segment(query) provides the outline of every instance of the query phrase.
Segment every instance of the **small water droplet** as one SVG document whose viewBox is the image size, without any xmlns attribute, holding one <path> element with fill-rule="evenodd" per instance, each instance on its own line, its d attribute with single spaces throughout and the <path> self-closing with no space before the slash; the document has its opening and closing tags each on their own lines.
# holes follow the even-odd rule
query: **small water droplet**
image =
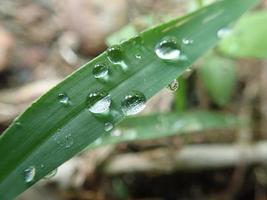
<svg viewBox="0 0 267 200">
<path fill-rule="evenodd" d="M 108 69 L 107 66 L 106 66 L 102 64 L 98 64 L 93 68 L 92 72 L 94 76 L 94 77 L 98 79 L 99 78 L 103 78 L 107 77 L 108 73 Z"/>
<path fill-rule="evenodd" d="M 222 39 L 230 35 L 231 31 L 232 33 L 231 29 L 227 28 L 223 28 L 219 30 L 218 29 L 217 36 L 219 39 Z"/>
<path fill-rule="evenodd" d="M 121 103 L 121 107 L 124 114 L 128 116 L 129 115 L 134 115 L 142 111 L 145 107 L 146 99 L 143 93 L 136 91 L 134 91 L 125 96 L 125 97 Z"/>
<path fill-rule="evenodd" d="M 95 91 L 90 93 L 87 100 L 88 103 L 88 107 L 90 112 L 98 114 L 99 113 L 104 113 L 108 111 L 111 104 L 111 102 L 110 95 L 108 93 L 99 91 Z"/>
<path fill-rule="evenodd" d="M 73 144 L 73 142 L 74 144 L 73 139 L 71 134 L 67 134 L 65 137 L 65 148 L 70 148 Z"/>
<path fill-rule="evenodd" d="M 21 127 L 22 125 L 22 123 L 18 121 L 16 121 L 15 124 L 16 127 Z"/>
<path fill-rule="evenodd" d="M 142 59 L 142 56 L 140 54 L 136 54 L 135 57 L 138 59 Z"/>
<path fill-rule="evenodd" d="M 137 134 L 136 130 L 130 129 L 128 129 L 125 133 L 125 138 L 127 138 L 129 140 L 135 140 L 137 138 Z"/>
<path fill-rule="evenodd" d="M 105 123 L 104 131 L 105 130 L 107 132 L 111 131 L 113 128 L 113 124 L 109 122 Z"/>
<path fill-rule="evenodd" d="M 178 90 L 179 86 L 179 83 L 176 79 L 172 81 L 168 86 L 169 89 L 174 92 Z"/>
<path fill-rule="evenodd" d="M 64 105 L 69 105 L 70 104 L 70 100 L 67 94 L 61 93 L 58 95 L 59 102 Z"/>
<path fill-rule="evenodd" d="M 103 141 L 102 138 L 99 138 L 95 140 L 93 144 L 96 145 L 101 145 Z"/>
<path fill-rule="evenodd" d="M 185 38 L 184 37 L 182 41 L 184 45 L 188 45 L 193 44 L 193 40 L 191 39 Z"/>
<path fill-rule="evenodd" d="M 118 63 L 122 61 L 123 59 L 123 54 L 120 47 L 116 45 L 114 46 L 113 46 L 109 48 L 108 48 L 107 52 L 109 60 L 114 63 Z"/>
<path fill-rule="evenodd" d="M 46 179 L 50 179 L 56 175 L 57 171 L 57 169 L 56 169 L 54 170 L 53 170 L 46 175 L 45 178 Z"/>
<path fill-rule="evenodd" d="M 157 44 L 155 48 L 155 52 L 158 57 L 164 60 L 179 60 L 181 55 L 181 51 L 177 43 L 174 39 L 166 39 L 168 40 L 164 40 Z"/>
<path fill-rule="evenodd" d="M 116 137 L 118 137 L 122 135 L 122 131 L 119 129 L 115 129 L 115 130 L 111 132 L 111 136 Z"/>
<path fill-rule="evenodd" d="M 24 181 L 27 183 L 29 183 L 33 181 L 35 177 L 36 171 L 35 167 L 34 166 L 30 166 L 26 169 L 25 169 L 23 173 L 24 173 Z"/>
</svg>

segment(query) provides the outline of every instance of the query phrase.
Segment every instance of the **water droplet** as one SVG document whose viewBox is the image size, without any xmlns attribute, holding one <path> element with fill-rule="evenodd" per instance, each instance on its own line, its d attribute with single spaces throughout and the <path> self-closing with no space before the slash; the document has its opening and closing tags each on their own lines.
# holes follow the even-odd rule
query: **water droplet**
<svg viewBox="0 0 267 200">
<path fill-rule="evenodd" d="M 61 93 L 58 95 L 59 102 L 64 105 L 69 105 L 70 104 L 70 100 L 67 94 Z"/>
<path fill-rule="evenodd" d="M 36 173 L 36 170 L 34 166 L 32 166 L 28 167 L 28 168 L 24 170 L 24 181 L 27 183 L 29 183 L 33 181 Z"/>
<path fill-rule="evenodd" d="M 96 145 L 101 145 L 103 141 L 102 138 L 99 138 L 95 140 L 93 144 Z"/>
<path fill-rule="evenodd" d="M 146 99 L 143 93 L 136 91 L 134 91 L 125 96 L 125 97 L 121 103 L 121 107 L 124 114 L 128 116 L 129 115 L 134 115 L 142 111 L 145 107 Z"/>
<path fill-rule="evenodd" d="M 184 71 L 188 73 L 192 72 L 192 69 L 190 68 L 188 68 Z"/>
<path fill-rule="evenodd" d="M 56 169 L 54 170 L 53 170 L 46 175 L 45 178 L 45 179 L 49 179 L 55 176 L 57 172 L 57 169 Z"/>
<path fill-rule="evenodd" d="M 94 77 L 98 79 L 99 78 L 103 78 L 107 77 L 108 73 L 108 69 L 107 66 L 106 66 L 102 64 L 98 64 L 93 68 L 92 72 L 94 76 Z"/>
<path fill-rule="evenodd" d="M 108 132 L 113 129 L 113 124 L 109 122 L 107 122 L 106 124 L 105 122 L 105 127 L 104 128 L 106 132 Z"/>
<path fill-rule="evenodd" d="M 98 114 L 99 113 L 103 113 L 108 111 L 111 104 L 111 102 L 110 95 L 108 93 L 99 91 L 95 91 L 89 94 L 87 102 L 88 102 L 88 107 L 90 112 Z"/>
<path fill-rule="evenodd" d="M 164 60 L 179 60 L 181 55 L 181 51 L 179 47 L 178 46 L 177 42 L 173 39 L 167 39 L 169 40 L 164 40 L 160 42 L 160 43 L 156 45 L 155 50 L 156 55 L 160 58 Z"/>
<path fill-rule="evenodd" d="M 22 123 L 18 121 L 16 121 L 15 124 L 16 127 L 21 127 L 22 125 Z"/>
<path fill-rule="evenodd" d="M 73 140 L 72 136 L 73 135 L 69 134 L 65 136 L 65 148 L 70 148 L 73 144 L 74 143 Z"/>
<path fill-rule="evenodd" d="M 127 138 L 129 140 L 135 140 L 137 138 L 137 134 L 136 130 L 130 129 L 128 129 L 125 133 L 125 138 Z"/>
<path fill-rule="evenodd" d="M 138 59 L 142 59 L 142 56 L 140 54 L 136 54 L 135 57 Z"/>
<path fill-rule="evenodd" d="M 191 39 L 183 38 L 183 40 L 182 41 L 184 45 L 188 45 L 193 44 L 193 40 Z"/>
<path fill-rule="evenodd" d="M 178 90 L 179 86 L 179 83 L 176 79 L 172 81 L 168 86 L 169 89 L 174 92 Z"/>
<path fill-rule="evenodd" d="M 114 63 L 118 63 L 122 61 L 123 59 L 123 54 L 120 47 L 116 45 L 114 46 L 113 46 L 109 48 L 108 48 L 107 52 L 109 60 Z"/>
<path fill-rule="evenodd" d="M 119 64 L 124 72 L 125 71 L 129 68 L 128 67 L 127 65 L 124 61 L 123 58 L 123 54 L 121 49 L 120 46 L 116 45 L 111 47 L 107 50 L 107 54 L 110 61 L 116 64 Z"/>
<path fill-rule="evenodd" d="M 115 130 L 111 132 L 111 136 L 118 137 L 122 135 L 122 131 L 119 129 L 115 129 Z"/>
<path fill-rule="evenodd" d="M 220 39 L 222 39 L 230 35 L 231 31 L 232 33 L 231 29 L 227 28 L 224 28 L 220 29 L 217 33 L 217 37 Z"/>
</svg>

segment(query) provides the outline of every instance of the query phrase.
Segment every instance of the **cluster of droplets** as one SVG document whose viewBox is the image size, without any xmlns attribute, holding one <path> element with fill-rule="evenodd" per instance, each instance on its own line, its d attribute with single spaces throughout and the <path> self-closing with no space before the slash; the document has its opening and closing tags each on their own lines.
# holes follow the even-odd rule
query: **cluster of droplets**
<svg viewBox="0 0 267 200">
<path fill-rule="evenodd" d="M 74 141 L 71 133 L 64 134 L 66 133 L 60 129 L 59 129 L 57 133 L 55 133 L 57 134 L 53 136 L 54 141 L 61 147 L 68 149 L 69 148 L 74 144 Z"/>
<path fill-rule="evenodd" d="M 182 42 L 184 45 L 188 45 L 193 44 L 194 41 L 192 39 L 184 38 L 183 37 Z"/>
</svg>

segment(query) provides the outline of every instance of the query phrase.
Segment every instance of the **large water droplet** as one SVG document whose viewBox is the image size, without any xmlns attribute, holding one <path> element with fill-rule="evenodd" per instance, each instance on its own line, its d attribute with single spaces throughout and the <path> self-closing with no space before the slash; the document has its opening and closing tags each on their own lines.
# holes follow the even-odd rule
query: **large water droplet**
<svg viewBox="0 0 267 200">
<path fill-rule="evenodd" d="M 36 170 L 34 166 L 30 166 L 26 169 L 25 169 L 23 173 L 24 173 L 24 181 L 27 183 L 29 183 L 33 181 L 36 173 Z"/>
<path fill-rule="evenodd" d="M 125 97 L 121 103 L 121 107 L 124 114 L 128 116 L 129 115 L 134 115 L 140 112 L 145 108 L 146 98 L 143 93 L 136 91 L 134 91 L 125 96 Z"/>
<path fill-rule="evenodd" d="M 108 132 L 112 130 L 113 128 L 113 124 L 109 122 L 107 122 L 106 124 L 105 122 L 104 129 L 107 133 Z"/>
<path fill-rule="evenodd" d="M 57 169 L 56 169 L 54 170 L 53 170 L 46 175 L 45 178 L 45 179 L 49 179 L 55 176 L 57 172 Z"/>
<path fill-rule="evenodd" d="M 123 59 L 123 54 L 120 47 L 116 45 L 114 46 L 113 46 L 109 48 L 108 48 L 107 52 L 109 60 L 114 63 L 118 63 L 122 61 Z"/>
<path fill-rule="evenodd" d="M 70 100 L 67 94 L 63 93 L 60 93 L 58 96 L 59 102 L 64 105 L 69 105 L 70 104 Z"/>
<path fill-rule="evenodd" d="M 88 107 L 90 112 L 98 114 L 99 113 L 103 113 L 108 111 L 111 104 L 111 102 L 110 95 L 108 93 L 99 91 L 95 91 L 90 93 L 87 100 L 88 104 Z"/>
<path fill-rule="evenodd" d="M 171 60 L 169 61 L 179 60 L 181 55 L 181 51 L 177 43 L 174 39 L 166 39 L 157 44 L 155 48 L 155 52 L 158 57 L 164 60 Z"/>
<path fill-rule="evenodd" d="M 102 64 L 98 64 L 93 68 L 92 72 L 94 76 L 94 77 L 98 79 L 99 78 L 103 78 L 107 77 L 108 73 L 108 69 L 107 66 L 106 66 Z"/>
<path fill-rule="evenodd" d="M 223 28 L 219 30 L 218 29 L 217 35 L 219 39 L 222 39 L 230 35 L 231 31 L 232 33 L 231 29 L 227 28 Z"/>
<path fill-rule="evenodd" d="M 179 83 L 176 79 L 172 81 L 168 86 L 168 88 L 172 91 L 177 91 L 179 87 Z"/>
</svg>

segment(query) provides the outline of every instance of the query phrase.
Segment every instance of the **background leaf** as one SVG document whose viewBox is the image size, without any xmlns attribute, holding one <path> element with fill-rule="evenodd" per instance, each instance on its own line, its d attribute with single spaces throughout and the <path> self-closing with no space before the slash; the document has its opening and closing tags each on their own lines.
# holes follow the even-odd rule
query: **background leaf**
<svg viewBox="0 0 267 200">
<path fill-rule="evenodd" d="M 222 106 L 226 105 L 229 101 L 235 88 L 236 82 L 236 72 L 235 65 L 234 61 L 211 54 L 204 59 L 203 63 L 199 69 L 199 74 L 201 79 L 213 102 L 220 106 Z"/>
<path fill-rule="evenodd" d="M 144 140 L 153 139 L 170 136 L 178 134 L 182 134 L 195 132 L 199 132 L 207 130 L 212 130 L 224 128 L 233 128 L 238 127 L 241 125 L 238 119 L 234 116 L 229 114 L 217 113 L 198 111 L 192 111 L 190 112 L 168 113 L 163 113 L 155 114 L 144 116 L 131 117 L 126 119 L 115 129 L 109 134 L 103 136 L 90 145 L 90 148 L 93 148 L 109 144 L 116 144 L 118 143 L 136 140 Z"/>
<path fill-rule="evenodd" d="M 264 9 L 264 11 L 258 11 L 247 15 L 242 18 L 233 30 L 231 34 L 221 42 L 219 46 L 219 50 L 223 53 L 230 56 L 239 58 L 242 57 L 267 58 L 267 43 L 266 36 L 267 28 L 266 24 L 267 20 L 267 13 Z"/>
</svg>

